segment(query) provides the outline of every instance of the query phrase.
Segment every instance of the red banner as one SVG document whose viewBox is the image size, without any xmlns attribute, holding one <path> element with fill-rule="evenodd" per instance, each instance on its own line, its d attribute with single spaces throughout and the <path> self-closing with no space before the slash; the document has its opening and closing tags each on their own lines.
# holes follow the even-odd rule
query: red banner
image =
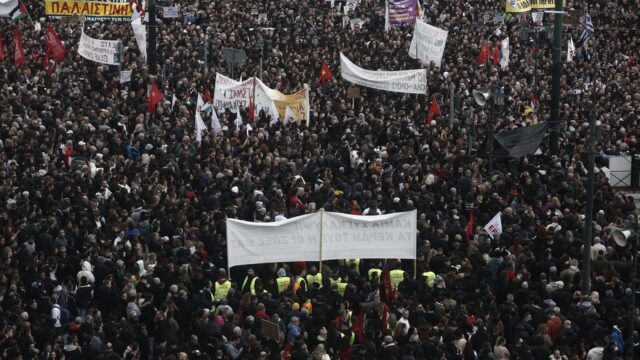
<svg viewBox="0 0 640 360">
<path fill-rule="evenodd" d="M 45 43 L 48 56 L 49 54 L 56 62 L 61 62 L 64 58 L 66 54 L 66 50 L 59 37 L 52 26 L 50 24 L 47 28 L 45 36 Z"/>
<path fill-rule="evenodd" d="M 20 36 L 19 28 L 17 26 L 15 31 L 14 38 L 14 64 L 17 68 L 18 67 L 23 63 L 26 58 L 25 52 L 24 51 L 22 42 Z"/>
</svg>

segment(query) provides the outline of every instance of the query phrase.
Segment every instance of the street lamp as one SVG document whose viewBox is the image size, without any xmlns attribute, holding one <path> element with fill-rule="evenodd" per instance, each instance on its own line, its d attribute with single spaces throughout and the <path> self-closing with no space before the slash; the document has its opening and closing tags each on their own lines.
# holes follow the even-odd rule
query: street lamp
<svg viewBox="0 0 640 360">
<path fill-rule="evenodd" d="M 490 118 L 487 124 L 487 146 L 489 170 L 490 175 L 493 171 L 493 138 L 494 116 L 494 111 L 495 105 L 503 107 L 505 95 L 502 91 L 493 92 L 488 88 L 482 87 L 473 91 L 473 96 L 477 105 L 483 108 L 490 99 L 492 104 L 490 114 Z"/>
<path fill-rule="evenodd" d="M 614 228 L 611 235 L 615 243 L 622 248 L 628 247 L 629 241 L 632 237 L 634 241 L 632 245 L 632 262 L 633 266 L 631 275 L 632 279 L 632 283 L 631 287 L 632 293 L 630 317 L 630 328 L 628 331 L 629 341 L 628 339 L 624 347 L 630 347 L 631 355 L 631 359 L 635 359 L 634 355 L 634 339 L 636 296 L 636 288 L 637 284 L 636 280 L 637 272 L 637 261 L 640 238 L 640 224 L 634 215 L 631 215 L 624 223 L 624 228 Z"/>
</svg>

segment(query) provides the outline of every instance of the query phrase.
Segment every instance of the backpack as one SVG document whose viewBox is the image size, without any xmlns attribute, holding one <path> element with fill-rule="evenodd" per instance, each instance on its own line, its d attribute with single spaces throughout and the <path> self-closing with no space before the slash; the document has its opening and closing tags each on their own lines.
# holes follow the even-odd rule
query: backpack
<svg viewBox="0 0 640 360">
<path fill-rule="evenodd" d="M 68 309 L 60 307 L 60 321 L 61 325 L 64 325 L 68 323 L 70 319 L 70 312 Z"/>
</svg>

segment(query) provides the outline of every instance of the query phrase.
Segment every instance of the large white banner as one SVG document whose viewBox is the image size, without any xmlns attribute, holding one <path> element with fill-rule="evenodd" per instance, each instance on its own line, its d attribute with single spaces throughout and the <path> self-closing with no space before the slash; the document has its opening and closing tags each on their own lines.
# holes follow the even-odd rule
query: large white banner
<svg viewBox="0 0 640 360">
<path fill-rule="evenodd" d="M 373 216 L 358 216 L 339 213 L 325 212 L 323 218 L 322 260 L 353 258 L 382 259 L 386 258 L 415 259 L 417 242 L 417 212 L 415 211 Z"/>
<path fill-rule="evenodd" d="M 263 263 L 303 261 L 318 261 L 320 249 L 320 212 L 273 223 L 255 223 L 231 219 L 227 219 L 227 238 L 228 260 L 229 266 Z"/>
<path fill-rule="evenodd" d="M 439 67 L 440 67 L 445 48 L 448 32 L 428 24 L 423 21 L 417 21 L 415 26 L 412 40 L 410 45 L 409 54 L 411 58 L 420 59 L 422 63 L 426 65 L 431 63 L 432 61 Z"/>
<path fill-rule="evenodd" d="M 142 24 L 142 20 L 138 12 L 135 10 L 131 23 L 134 35 L 143 60 L 146 62 L 147 60 L 147 49 L 146 30 L 145 26 Z"/>
<path fill-rule="evenodd" d="M 273 223 L 255 223 L 231 219 L 227 219 L 227 245 L 229 266 L 264 263 L 300 261 L 311 261 L 353 258 L 363 258 L 380 259 L 389 258 L 416 259 L 417 211 L 413 211 L 375 216 L 358 216 L 327 212 L 311 214 Z"/>
<path fill-rule="evenodd" d="M 80 40 L 78 50 L 79 55 L 89 60 L 110 65 L 119 65 L 120 61 L 120 55 L 119 50 L 121 46 L 119 40 L 105 40 L 95 39 L 88 36 L 83 31 Z"/>
<path fill-rule="evenodd" d="M 427 73 L 426 69 L 409 70 L 399 71 L 379 71 L 367 70 L 359 67 L 349 60 L 343 53 L 340 54 L 341 68 L 341 74 L 342 78 L 355 84 L 380 90 L 403 93 L 422 94 L 426 94 L 427 90 Z"/>
<path fill-rule="evenodd" d="M 228 109 L 235 114 L 239 108 L 249 108 L 251 98 L 253 97 L 254 78 L 250 78 L 243 82 L 236 81 L 217 72 L 214 94 L 214 107 L 219 110 Z"/>
</svg>

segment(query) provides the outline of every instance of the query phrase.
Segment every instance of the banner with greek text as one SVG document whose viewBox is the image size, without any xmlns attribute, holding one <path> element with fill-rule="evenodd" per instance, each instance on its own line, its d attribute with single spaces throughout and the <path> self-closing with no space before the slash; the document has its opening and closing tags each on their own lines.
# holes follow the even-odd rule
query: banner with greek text
<svg viewBox="0 0 640 360">
<path fill-rule="evenodd" d="M 448 32 L 428 24 L 421 20 L 416 22 L 413 37 L 410 45 L 409 54 L 411 58 L 420 60 L 423 64 L 428 65 L 433 61 L 437 67 L 440 67 L 445 48 Z"/>
<path fill-rule="evenodd" d="M 329 212 L 323 213 L 322 259 L 327 260 L 351 258 L 378 259 L 388 259 L 416 259 L 417 233 L 417 212 L 415 211 L 373 216 L 360 216 Z"/>
<path fill-rule="evenodd" d="M 555 0 L 530 0 L 532 9 L 554 9 L 555 7 Z M 563 3 L 563 8 L 566 8 L 566 0 L 564 0 Z"/>
<path fill-rule="evenodd" d="M 243 108 L 248 109 L 253 95 L 254 78 L 250 78 L 243 82 L 238 82 L 219 73 L 217 73 L 214 94 L 214 107 L 219 110 L 227 109 L 233 113 L 237 113 L 238 109 Z"/>
<path fill-rule="evenodd" d="M 531 10 L 531 0 L 506 0 L 505 11 L 508 13 L 515 13 L 526 12 Z"/>
<path fill-rule="evenodd" d="M 91 38 L 85 34 L 83 29 L 78 48 L 78 54 L 89 60 L 110 65 L 119 65 L 120 61 L 120 53 L 122 45 L 119 40 L 104 40 Z"/>
<path fill-rule="evenodd" d="M 86 19 L 91 21 L 96 20 L 127 21 L 131 19 L 132 13 L 132 8 L 130 5 L 130 0 L 104 0 L 98 1 L 76 0 L 45 0 L 45 12 L 47 16 L 57 18 L 75 15 L 84 15 Z"/>
<path fill-rule="evenodd" d="M 341 68 L 341 75 L 343 79 L 355 84 L 380 90 L 403 93 L 422 94 L 426 94 L 427 90 L 427 73 L 426 69 L 409 70 L 399 71 L 377 71 L 367 70 L 359 67 L 349 60 L 343 53 L 340 54 Z"/>
<path fill-rule="evenodd" d="M 256 223 L 231 219 L 227 219 L 227 237 L 228 265 L 231 266 L 264 263 L 303 261 L 318 261 L 320 253 L 320 236 L 321 214 L 316 213 L 272 223 Z"/>
<path fill-rule="evenodd" d="M 264 110 L 269 116 L 276 108 L 278 113 L 278 118 L 284 118 L 287 108 L 289 108 L 294 114 L 296 118 L 300 120 L 304 119 L 308 122 L 310 118 L 309 113 L 309 92 L 307 88 L 303 89 L 291 94 L 285 94 L 277 90 L 269 88 L 261 80 L 256 78 L 256 89 L 255 101 L 256 111 Z"/>
<path fill-rule="evenodd" d="M 392 27 L 403 25 L 412 24 L 415 22 L 418 12 L 418 0 L 388 0 L 388 24 Z"/>
</svg>

